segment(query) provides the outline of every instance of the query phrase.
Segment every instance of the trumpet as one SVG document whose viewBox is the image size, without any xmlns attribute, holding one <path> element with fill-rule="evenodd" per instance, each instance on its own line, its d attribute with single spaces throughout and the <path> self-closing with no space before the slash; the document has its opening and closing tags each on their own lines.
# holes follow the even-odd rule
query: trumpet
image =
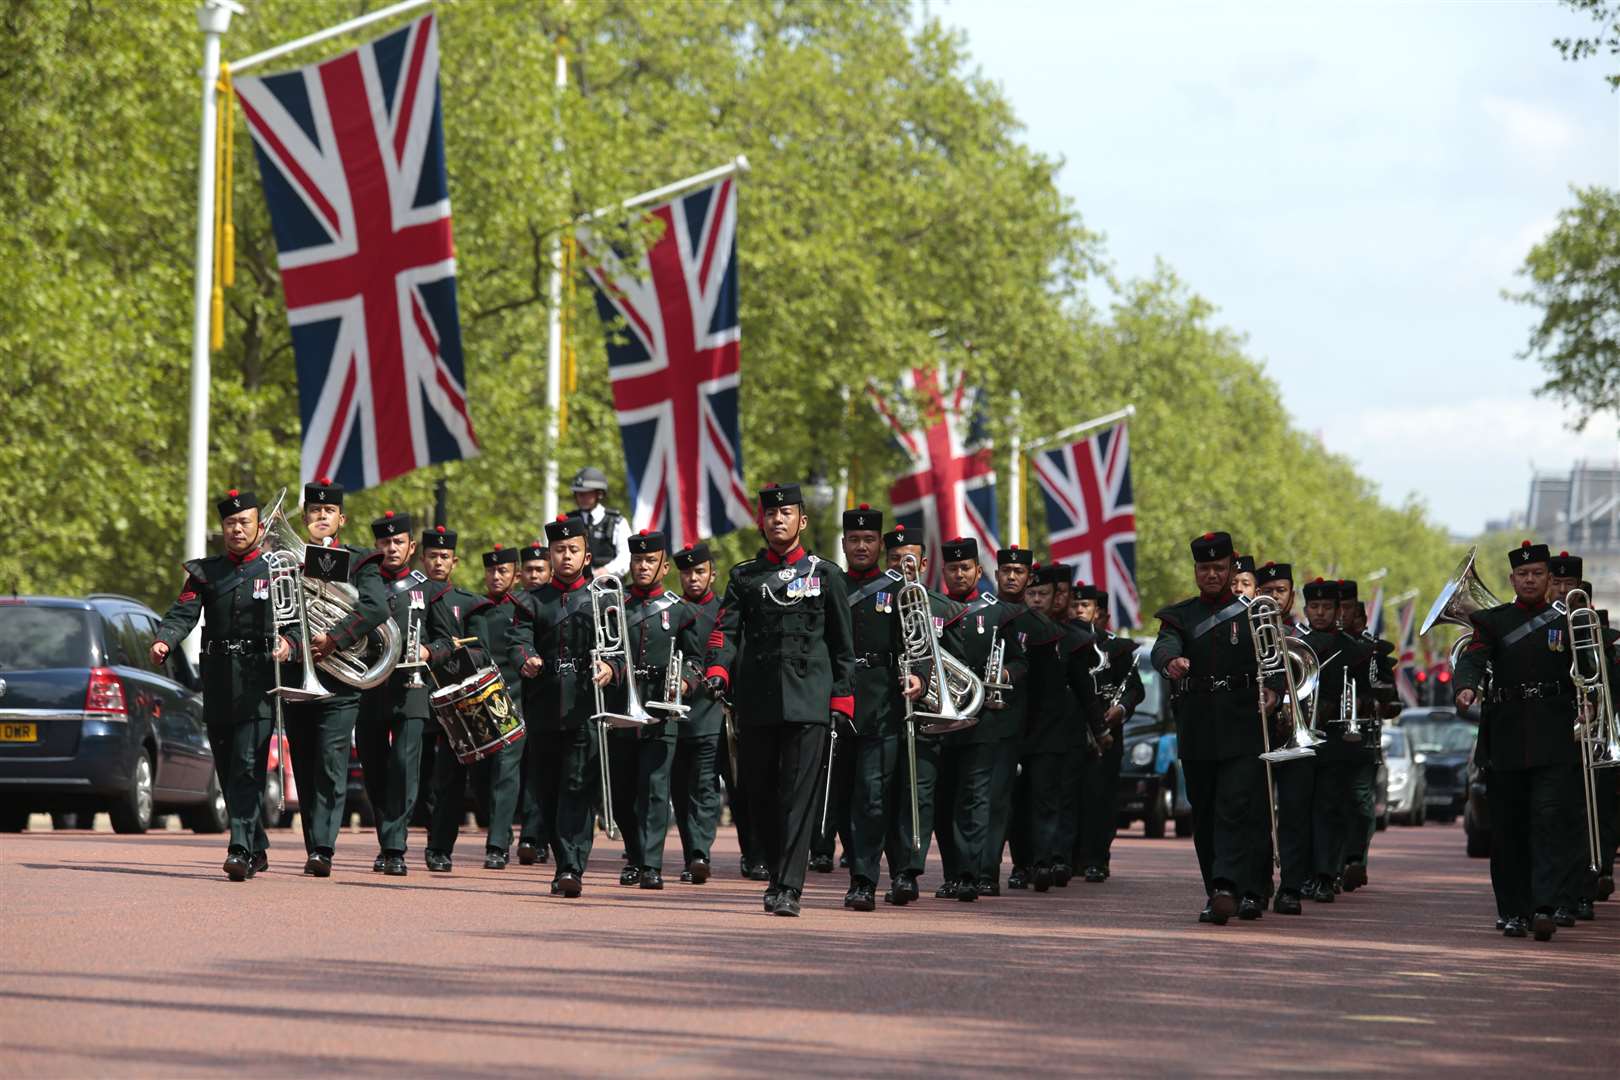
<svg viewBox="0 0 1620 1080">
<path fill-rule="evenodd" d="M 1005 667 L 1005 641 L 999 637 L 999 627 L 992 628 L 991 647 L 986 662 L 982 681 L 986 692 L 984 708 L 992 710 L 1003 710 L 1006 704 L 1003 693 L 1012 689 L 1011 683 L 1007 679 Z"/>
<path fill-rule="evenodd" d="M 410 674 L 405 684 L 405 689 L 422 689 L 426 686 L 421 673 L 426 664 L 419 659 L 424 625 L 426 620 L 426 600 L 418 591 L 413 591 L 410 596 L 405 637 L 401 653 L 402 658 L 396 666 L 396 670 L 409 670 Z"/>
<path fill-rule="evenodd" d="M 672 649 L 671 655 L 663 676 L 662 699 L 647 702 L 645 707 L 650 710 L 658 710 L 666 713 L 673 717 L 683 717 L 690 712 L 690 707 L 682 703 L 684 654 L 678 649 Z"/>
<path fill-rule="evenodd" d="M 1601 839 L 1596 779 L 1596 770 L 1620 766 L 1620 732 L 1617 728 L 1612 690 L 1609 681 L 1601 623 L 1585 590 L 1573 589 L 1564 598 L 1565 614 L 1571 645 L 1570 675 L 1576 691 L 1577 717 L 1573 733 L 1580 746 L 1589 862 L 1588 873 L 1599 874 Z"/>
<path fill-rule="evenodd" d="M 1357 686 L 1352 676 L 1348 657 L 1342 668 L 1342 682 L 1339 721 L 1346 725 L 1343 737 L 1345 742 L 1358 743 L 1362 741 L 1363 735 L 1359 715 Z"/>
</svg>

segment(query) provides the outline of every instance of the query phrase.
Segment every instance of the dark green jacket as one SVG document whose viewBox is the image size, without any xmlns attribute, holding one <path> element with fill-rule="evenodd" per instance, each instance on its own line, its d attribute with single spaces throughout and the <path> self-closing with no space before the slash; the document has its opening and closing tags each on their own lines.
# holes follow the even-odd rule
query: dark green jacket
<svg viewBox="0 0 1620 1080">
<path fill-rule="evenodd" d="M 1119 702 L 1127 721 L 1146 696 L 1136 660 L 1137 642 L 1105 631 L 1094 631 L 1095 647 L 1070 654 L 1069 669 L 1071 689 L 1077 676 L 1076 667 L 1084 667 L 1083 676 L 1090 682 L 1092 690 L 1086 700 L 1093 731 L 1099 733 L 1106 727 L 1104 717 L 1116 691 L 1120 694 Z M 1093 677 L 1091 671 L 1098 666 L 1097 648 L 1101 649 L 1108 664 Z"/>
<path fill-rule="evenodd" d="M 998 710 L 985 706 L 979 713 L 979 722 L 971 728 L 944 736 L 944 745 L 966 745 L 997 742 L 1021 736 L 1027 708 L 1026 692 L 1029 678 L 1029 666 L 1020 635 L 1014 627 L 1025 608 L 1000 601 L 994 594 L 975 590 L 960 601 L 962 612 L 956 621 L 962 650 L 958 657 L 982 679 L 992 648 L 998 642 L 1003 644 L 1004 681 L 1012 683 L 1012 690 L 1002 692 L 1004 707 Z M 991 693 L 987 689 L 985 700 L 989 701 Z"/>
<path fill-rule="evenodd" d="M 1369 673 L 1374 651 L 1370 641 L 1336 630 L 1311 631 L 1302 638 L 1315 653 L 1320 664 L 1318 680 L 1313 702 L 1316 728 L 1325 739 L 1316 748 L 1316 758 L 1321 761 L 1374 761 L 1380 751 L 1380 729 L 1371 717 L 1373 700 Z M 1361 741 L 1349 743 L 1344 737 L 1349 725 L 1340 721 L 1346 673 L 1356 689 L 1356 714 L 1361 720 Z"/>
<path fill-rule="evenodd" d="M 241 559 L 225 553 L 185 562 L 187 577 L 182 589 L 161 622 L 155 638 L 173 649 L 203 620 L 201 664 L 205 715 L 209 724 L 249 721 L 271 707 L 267 695 L 275 683 L 272 667 L 274 620 L 269 590 L 269 568 L 257 548 Z M 247 651 L 229 654 L 212 652 L 213 643 L 240 642 Z"/>
<path fill-rule="evenodd" d="M 520 665 L 513 662 L 511 643 L 517 606 L 517 592 L 509 591 L 496 598 L 483 597 L 466 617 L 466 626 L 469 633 L 477 636 L 491 660 L 499 667 L 509 694 L 521 706 L 521 685 Z"/>
<path fill-rule="evenodd" d="M 1246 607 L 1228 592 L 1208 602 L 1196 596 L 1157 611 L 1161 626 L 1151 654 L 1152 663 L 1172 690 L 1180 757 L 1185 760 L 1217 761 L 1261 754 L 1263 747 L 1256 660 Z M 1165 672 L 1170 661 L 1184 656 L 1192 663 L 1187 678 L 1172 681 Z"/>
<path fill-rule="evenodd" d="M 855 660 L 850 616 L 843 574 L 837 565 L 820 559 L 799 547 L 783 558 L 767 550 L 733 568 L 708 645 L 705 676 L 719 678 L 727 685 L 737 721 L 742 728 L 788 724 L 829 724 L 832 713 L 853 717 Z"/>
<path fill-rule="evenodd" d="M 625 632 L 638 693 L 644 709 L 649 702 L 664 700 L 664 683 L 672 652 L 678 649 L 683 653 L 683 681 L 686 676 L 686 658 L 700 655 L 706 649 L 706 638 L 698 637 L 695 611 L 678 594 L 659 587 L 651 593 L 631 587 L 625 595 Z M 673 740 L 682 724 L 668 719 L 669 712 L 648 708 L 657 722 L 633 729 L 642 738 Z M 621 682 L 608 697 L 613 709 L 623 709 L 626 682 Z"/>
<path fill-rule="evenodd" d="M 1489 667 L 1490 692 L 1483 695 L 1481 738 L 1493 769 L 1518 770 L 1553 765 L 1574 765 L 1581 759 L 1573 733 L 1576 704 L 1571 675 L 1567 620 L 1544 602 L 1529 606 L 1516 601 L 1474 613 L 1471 619 L 1475 635 L 1456 666 L 1454 688 L 1481 691 Z"/>
<path fill-rule="evenodd" d="M 409 655 L 410 625 L 413 608 L 420 606 L 421 644 L 428 648 L 430 665 L 448 654 L 447 642 L 460 629 L 453 624 L 450 608 L 432 601 L 447 587 L 430 581 L 418 571 L 403 567 L 395 572 L 381 571 L 389 609 L 402 641 L 400 663 L 407 664 L 417 659 Z M 429 698 L 434 684 L 430 671 L 397 667 L 390 677 L 377 686 L 362 692 L 362 698 L 379 700 L 408 716 L 426 719 L 430 712 Z M 420 675 L 425 687 L 409 688 L 413 669 Z"/>
<path fill-rule="evenodd" d="M 896 603 L 899 589 L 904 580 L 898 572 L 874 567 L 871 571 L 856 572 L 842 571 L 849 604 L 855 665 L 853 680 L 854 711 L 852 725 L 857 735 L 869 736 L 893 730 L 904 712 L 900 678 L 904 657 L 904 646 Z"/>
<path fill-rule="evenodd" d="M 1064 645 L 1068 638 L 1067 630 L 1047 616 L 1025 606 L 1016 624 L 1025 636 L 1023 643 L 1030 668 L 1029 691 L 1022 745 L 1023 754 L 1065 754 L 1073 743 L 1071 728 L 1074 721 L 1073 695 L 1068 686 Z"/>
<path fill-rule="evenodd" d="M 544 664 L 537 676 L 521 679 L 525 724 L 538 730 L 570 731 L 588 722 L 596 711 L 591 653 L 595 646 L 595 632 L 588 580 L 583 576 L 566 586 L 554 581 L 518 595 L 510 639 L 509 662 L 519 669 L 530 657 L 539 656 Z M 623 676 L 615 664 L 615 679 Z"/>
<path fill-rule="evenodd" d="M 387 594 L 380 572 L 382 555 L 379 551 L 338 543 L 337 548 L 350 553 L 348 583 L 355 588 L 358 598 L 354 613 L 331 632 L 340 649 L 347 649 L 387 621 L 390 615 Z M 358 699 L 359 690 L 318 667 L 318 681 L 337 699 Z M 301 677 L 301 643 L 290 639 L 292 654 L 289 663 L 283 666 L 282 678 L 284 683 Z"/>
<path fill-rule="evenodd" d="M 718 736 L 723 731 L 724 715 L 720 700 L 700 687 L 685 700 L 691 709 L 684 722 L 679 725 L 678 738 L 682 739 Z M 710 591 L 699 601 L 685 600 L 693 615 L 693 632 L 700 647 L 687 654 L 688 675 L 696 682 L 701 682 L 708 643 L 714 628 L 720 605 L 719 599 Z"/>
</svg>

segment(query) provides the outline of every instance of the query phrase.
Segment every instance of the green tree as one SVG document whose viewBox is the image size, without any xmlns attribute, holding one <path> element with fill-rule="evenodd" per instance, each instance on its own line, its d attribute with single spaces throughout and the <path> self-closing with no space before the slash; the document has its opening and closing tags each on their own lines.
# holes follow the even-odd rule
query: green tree
<svg viewBox="0 0 1620 1080">
<path fill-rule="evenodd" d="M 1567 60 L 1580 60 L 1606 52 L 1612 56 L 1620 56 L 1620 5 L 1607 0 L 1561 0 L 1564 4 L 1573 10 L 1588 15 L 1596 25 L 1591 36 L 1575 36 L 1555 38 L 1553 44 Z M 1612 89 L 1620 89 L 1620 73 L 1604 76 Z"/>
</svg>

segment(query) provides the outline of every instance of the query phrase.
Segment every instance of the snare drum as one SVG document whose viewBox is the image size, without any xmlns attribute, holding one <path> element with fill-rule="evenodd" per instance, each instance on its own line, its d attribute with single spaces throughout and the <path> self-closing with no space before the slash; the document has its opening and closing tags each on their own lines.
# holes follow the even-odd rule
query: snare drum
<svg viewBox="0 0 1620 1080">
<path fill-rule="evenodd" d="M 467 678 L 433 692 L 430 699 L 433 714 L 446 734 L 451 750 L 461 764 L 471 764 L 517 742 L 524 736 L 525 723 L 508 696 L 499 668 L 486 665 Z"/>
</svg>

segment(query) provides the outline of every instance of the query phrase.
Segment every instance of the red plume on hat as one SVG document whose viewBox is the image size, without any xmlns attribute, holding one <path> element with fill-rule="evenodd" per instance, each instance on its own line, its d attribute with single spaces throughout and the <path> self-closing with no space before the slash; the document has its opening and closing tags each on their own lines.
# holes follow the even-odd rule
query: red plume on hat
<svg viewBox="0 0 1620 1080">
<path fill-rule="evenodd" d="M 435 530 L 438 534 L 442 534 L 446 532 L 445 526 L 441 525 L 435 526 Z"/>
<path fill-rule="evenodd" d="M 322 486 L 329 486 L 333 483 L 329 476 L 323 476 L 318 479 L 317 483 Z"/>
<path fill-rule="evenodd" d="M 395 516 L 395 512 L 392 510 L 386 510 L 384 513 L 384 518 L 391 519 Z"/>
<path fill-rule="evenodd" d="M 239 490 L 235 488 L 227 490 L 227 497 L 235 498 L 239 496 Z"/>
</svg>

